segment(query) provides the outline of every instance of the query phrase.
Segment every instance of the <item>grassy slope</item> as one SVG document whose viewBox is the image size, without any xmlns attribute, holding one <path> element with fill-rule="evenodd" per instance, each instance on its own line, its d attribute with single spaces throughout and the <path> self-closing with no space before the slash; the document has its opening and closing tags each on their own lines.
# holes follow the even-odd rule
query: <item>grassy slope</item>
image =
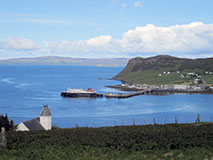
<svg viewBox="0 0 213 160">
<path fill-rule="evenodd" d="M 206 71 L 213 71 L 213 59 L 201 59 L 195 60 L 185 59 L 181 59 L 173 57 L 167 56 L 155 56 L 157 57 L 152 57 L 147 59 L 137 58 L 135 58 L 129 61 L 128 65 L 124 68 L 124 70 L 114 77 L 115 79 L 124 80 L 125 80 L 132 83 L 147 84 L 192 84 L 192 79 L 188 78 L 181 78 L 180 75 L 176 74 L 176 71 L 181 71 L 181 73 L 197 72 L 201 74 L 207 84 L 213 84 L 213 75 L 204 75 L 203 73 Z M 171 74 L 169 75 L 164 75 L 162 73 L 164 72 L 171 72 Z M 160 74 L 163 76 L 157 76 Z M 149 59 L 153 59 L 152 61 Z"/>
<path fill-rule="evenodd" d="M 142 84 L 188 84 L 192 83 L 192 80 L 188 78 L 182 78 L 176 74 L 173 73 L 169 75 L 162 75 L 160 78 L 158 75 L 163 73 L 166 70 L 160 69 L 162 70 L 151 70 L 141 71 L 139 70 L 135 72 L 132 72 L 126 73 L 122 75 L 117 76 L 116 78 L 123 80 L 127 80 L 128 82 Z"/>
<path fill-rule="evenodd" d="M 167 125 L 156 125 L 134 126 L 109 127 L 97 128 L 84 128 L 62 129 L 57 129 L 46 132 L 9 132 L 7 136 L 8 144 L 8 149 L 4 149 L 0 150 L 0 160 L 7 159 L 43 159 L 47 160 L 51 159 L 86 159 L 84 160 L 93 159 L 160 159 L 170 158 L 181 159 L 201 159 L 213 157 L 213 124 L 169 124 Z"/>
</svg>

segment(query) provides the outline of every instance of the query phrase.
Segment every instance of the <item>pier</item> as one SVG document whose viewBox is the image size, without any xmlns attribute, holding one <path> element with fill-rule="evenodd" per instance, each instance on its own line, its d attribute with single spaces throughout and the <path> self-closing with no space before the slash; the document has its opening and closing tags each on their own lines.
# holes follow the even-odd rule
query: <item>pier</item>
<svg viewBox="0 0 213 160">
<path fill-rule="evenodd" d="M 144 91 L 139 91 L 132 93 L 125 93 L 117 94 L 109 93 L 103 94 L 104 97 L 109 98 L 129 98 L 135 96 L 147 94 L 149 94 L 153 91 L 151 90 L 142 90 Z"/>
</svg>

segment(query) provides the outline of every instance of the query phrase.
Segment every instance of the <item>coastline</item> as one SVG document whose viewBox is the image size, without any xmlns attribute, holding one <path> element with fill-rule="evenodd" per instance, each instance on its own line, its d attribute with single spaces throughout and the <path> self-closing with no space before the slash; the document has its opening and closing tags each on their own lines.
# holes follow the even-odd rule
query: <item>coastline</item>
<svg viewBox="0 0 213 160">
<path fill-rule="evenodd" d="M 171 89 L 160 89 L 150 88 L 152 91 L 151 95 L 159 94 L 163 94 L 163 95 L 179 93 L 188 94 L 213 94 L 213 90 L 193 90 L 185 89 L 187 90 Z M 105 86 L 105 87 L 117 89 L 121 91 L 134 92 L 141 91 L 145 89 L 141 89 L 125 86 L 119 85 L 115 85 L 113 86 Z M 122 83 L 124 82 L 122 81 L 121 81 Z"/>
</svg>

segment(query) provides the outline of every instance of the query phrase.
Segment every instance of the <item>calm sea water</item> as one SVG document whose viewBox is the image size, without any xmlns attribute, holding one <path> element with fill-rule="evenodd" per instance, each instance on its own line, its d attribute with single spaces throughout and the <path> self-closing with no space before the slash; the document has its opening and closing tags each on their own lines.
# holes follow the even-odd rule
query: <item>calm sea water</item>
<svg viewBox="0 0 213 160">
<path fill-rule="evenodd" d="M 176 115 L 180 123 L 190 122 L 194 122 L 198 113 L 200 113 L 202 121 L 211 121 L 213 114 L 213 95 L 201 94 L 195 94 L 191 95 L 185 94 L 175 94 L 164 96 L 157 96 L 143 95 L 125 99 L 114 99 L 98 98 L 94 99 L 84 98 L 64 98 L 60 96 L 61 91 L 66 90 L 68 87 L 85 89 L 92 88 L 98 92 L 120 92 L 103 86 L 110 85 L 120 84 L 120 81 L 107 80 L 107 78 L 111 78 L 123 69 L 119 67 L 108 67 L 74 66 L 36 66 L 14 65 L 0 65 L 0 112 L 3 114 L 7 113 L 10 119 L 14 120 L 16 124 L 22 120 L 24 121 L 39 116 L 42 106 L 46 104 L 48 105 L 52 113 L 53 119 L 53 125 L 61 127 L 75 127 L 77 123 L 80 126 L 98 127 L 103 126 L 126 125 L 132 125 L 134 120 L 136 124 L 146 124 L 153 123 L 153 117 L 155 117 L 157 123 L 173 123 Z"/>
</svg>

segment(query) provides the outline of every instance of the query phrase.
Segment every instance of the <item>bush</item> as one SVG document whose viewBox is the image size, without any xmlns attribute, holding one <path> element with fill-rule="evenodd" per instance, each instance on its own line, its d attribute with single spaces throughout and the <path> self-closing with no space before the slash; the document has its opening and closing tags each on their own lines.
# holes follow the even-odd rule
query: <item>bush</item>
<svg viewBox="0 0 213 160">
<path fill-rule="evenodd" d="M 4 116 L 2 113 L 0 116 L 0 130 L 3 126 L 7 132 L 8 131 L 12 129 L 14 124 L 13 120 L 9 121 L 7 114 Z"/>
</svg>

